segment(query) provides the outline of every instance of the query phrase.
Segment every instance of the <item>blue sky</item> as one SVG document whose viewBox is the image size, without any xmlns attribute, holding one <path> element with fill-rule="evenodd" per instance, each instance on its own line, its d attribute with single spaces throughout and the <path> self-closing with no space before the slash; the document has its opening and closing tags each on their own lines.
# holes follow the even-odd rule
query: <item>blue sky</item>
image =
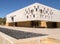
<svg viewBox="0 0 60 44">
<path fill-rule="evenodd" d="M 35 3 L 36 2 L 49 6 L 60 10 L 60 0 L 0 0 L 0 17 L 2 17 L 2 18 L 6 16 L 8 14 L 14 11 L 22 8 L 31 4 Z"/>
</svg>

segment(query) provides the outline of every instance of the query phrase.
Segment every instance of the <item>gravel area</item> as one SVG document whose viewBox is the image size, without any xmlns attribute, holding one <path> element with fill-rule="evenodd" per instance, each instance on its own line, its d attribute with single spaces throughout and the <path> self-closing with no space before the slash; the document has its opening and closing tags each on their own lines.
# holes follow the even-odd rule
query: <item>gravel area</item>
<svg viewBox="0 0 60 44">
<path fill-rule="evenodd" d="M 47 34 L 40 34 L 28 32 L 21 31 L 15 30 L 5 28 L 1 28 L 0 26 L 0 31 L 8 35 L 17 39 L 21 39 L 33 37 L 41 36 L 45 36 Z"/>
</svg>

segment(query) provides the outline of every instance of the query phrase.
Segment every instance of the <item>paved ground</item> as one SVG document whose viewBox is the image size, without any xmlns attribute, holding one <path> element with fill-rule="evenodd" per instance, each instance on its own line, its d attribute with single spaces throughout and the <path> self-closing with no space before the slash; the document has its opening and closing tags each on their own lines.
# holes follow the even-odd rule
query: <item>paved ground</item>
<svg viewBox="0 0 60 44">
<path fill-rule="evenodd" d="M 15 30 L 5 28 L 1 28 L 0 26 L 0 32 L 2 32 L 8 35 L 17 39 L 21 39 L 33 37 L 41 36 L 45 36 L 47 34 L 41 34 L 28 32 Z"/>
<path fill-rule="evenodd" d="M 31 32 L 41 34 L 47 34 L 47 36 L 50 36 L 48 37 L 60 40 L 60 28 L 54 28 L 56 29 L 52 28 L 54 29 L 41 28 L 28 28 L 24 27 L 26 28 L 22 27 L 12 27 L 0 26 L 1 27 L 10 29 L 23 31 L 27 32 Z"/>
</svg>

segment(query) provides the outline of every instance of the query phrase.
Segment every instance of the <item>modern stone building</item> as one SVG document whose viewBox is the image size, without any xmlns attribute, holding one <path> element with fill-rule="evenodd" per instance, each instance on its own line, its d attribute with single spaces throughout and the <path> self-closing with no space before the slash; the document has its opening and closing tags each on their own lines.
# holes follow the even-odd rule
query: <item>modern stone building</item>
<svg viewBox="0 0 60 44">
<path fill-rule="evenodd" d="M 26 27 L 44 27 L 53 28 L 60 27 L 60 10 L 55 9 L 44 5 L 39 3 L 35 3 L 33 4 L 23 8 L 11 13 L 6 16 L 6 26 L 13 26 Z"/>
</svg>

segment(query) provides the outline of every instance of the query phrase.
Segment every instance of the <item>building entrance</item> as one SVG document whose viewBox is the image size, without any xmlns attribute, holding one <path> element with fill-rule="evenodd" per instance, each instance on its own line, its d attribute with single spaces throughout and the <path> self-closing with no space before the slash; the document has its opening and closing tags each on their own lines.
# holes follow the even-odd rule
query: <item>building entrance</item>
<svg viewBox="0 0 60 44">
<path fill-rule="evenodd" d="M 31 27 L 39 27 L 39 21 L 31 21 Z"/>
<path fill-rule="evenodd" d="M 18 26 L 17 23 L 16 21 L 14 25 L 17 26 Z"/>
<path fill-rule="evenodd" d="M 56 22 L 46 22 L 42 24 L 41 21 L 31 21 L 31 27 L 39 28 L 57 28 L 57 26 Z M 45 25 L 45 23 L 46 23 L 46 24 Z M 41 27 L 41 25 L 42 25 L 42 26 Z M 48 27 L 46 27 L 46 26 L 47 26 Z"/>
<path fill-rule="evenodd" d="M 57 23 L 55 22 L 47 22 L 47 28 L 57 28 Z"/>
</svg>

